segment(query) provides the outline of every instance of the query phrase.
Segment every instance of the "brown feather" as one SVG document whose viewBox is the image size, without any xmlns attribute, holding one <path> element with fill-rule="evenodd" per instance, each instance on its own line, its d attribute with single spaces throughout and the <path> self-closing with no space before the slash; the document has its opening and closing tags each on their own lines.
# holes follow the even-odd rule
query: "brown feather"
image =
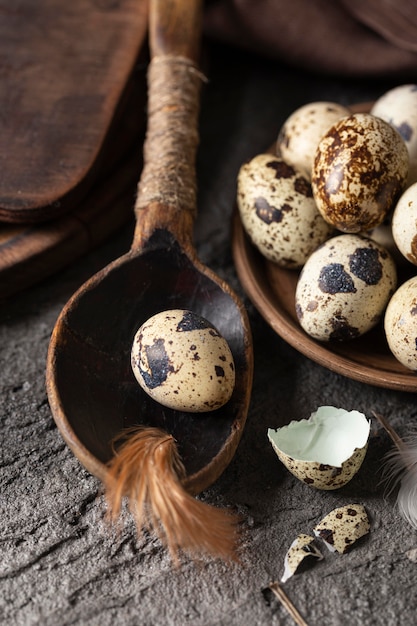
<svg viewBox="0 0 417 626">
<path fill-rule="evenodd" d="M 154 532 L 169 550 L 174 560 L 178 564 L 179 553 L 184 551 L 193 556 L 204 553 L 227 560 L 237 560 L 237 547 L 238 541 L 237 518 L 228 512 L 199 501 L 184 490 L 182 482 L 186 474 L 173 436 L 157 428 L 143 428 L 132 429 L 124 434 L 126 438 L 108 465 L 108 472 L 104 485 L 110 520 L 115 521 L 119 516 L 124 496 L 128 498 L 129 508 L 134 517 L 139 534 L 144 528 Z"/>
</svg>

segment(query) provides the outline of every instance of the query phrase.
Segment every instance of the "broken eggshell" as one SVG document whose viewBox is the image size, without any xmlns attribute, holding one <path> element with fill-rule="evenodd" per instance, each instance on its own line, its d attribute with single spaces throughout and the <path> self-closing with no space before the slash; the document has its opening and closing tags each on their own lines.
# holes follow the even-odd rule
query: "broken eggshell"
<svg viewBox="0 0 417 626">
<path fill-rule="evenodd" d="M 331 552 L 338 552 L 343 554 L 349 551 L 353 544 L 368 533 L 370 529 L 370 522 L 366 510 L 362 505 L 356 504 L 350 504 L 333 510 L 320 521 L 313 530 L 315 536 L 320 538 Z"/>
<path fill-rule="evenodd" d="M 329 406 L 322 406 L 307 419 L 291 422 L 287 425 L 276 430 L 268 429 L 268 437 L 278 457 L 291 473 L 307 485 L 324 490 L 333 490 L 341 487 L 348 483 L 358 471 L 364 459 L 366 453 L 370 431 L 370 423 L 364 414 L 354 410 L 349 412 L 343 409 Z"/>
<path fill-rule="evenodd" d="M 309 535 L 304 534 L 300 534 L 292 543 L 286 554 L 284 562 L 284 572 L 280 582 L 285 583 L 291 576 L 295 574 L 306 558 L 310 558 L 312 557 L 318 560 L 323 560 L 323 555 L 314 544 L 315 538 Z"/>
</svg>

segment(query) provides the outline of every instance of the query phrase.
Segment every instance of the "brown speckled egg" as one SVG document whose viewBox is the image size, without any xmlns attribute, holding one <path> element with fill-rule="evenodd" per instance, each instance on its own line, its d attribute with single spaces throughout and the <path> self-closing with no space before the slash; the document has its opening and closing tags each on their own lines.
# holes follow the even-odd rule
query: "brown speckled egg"
<svg viewBox="0 0 417 626">
<path fill-rule="evenodd" d="M 316 538 L 305 534 L 300 534 L 292 543 L 286 554 L 284 562 L 284 572 L 280 582 L 285 583 L 291 576 L 295 574 L 304 561 L 308 558 L 310 559 L 321 560 L 323 559 L 323 555 L 314 543 Z"/>
<path fill-rule="evenodd" d="M 335 490 L 347 484 L 359 470 L 366 455 L 370 430 L 370 425 L 364 414 L 357 411 L 351 411 L 329 406 L 322 406 L 307 419 L 294 421 L 276 430 L 268 429 L 268 437 L 279 459 L 294 476 L 310 487 L 323 490 Z"/>
<path fill-rule="evenodd" d="M 369 519 L 366 511 L 362 504 L 350 504 L 333 510 L 319 522 L 313 530 L 314 534 L 318 537 L 323 540 L 328 549 L 332 552 L 336 551 L 341 554 L 348 552 L 357 541 L 369 533 L 370 527 Z"/>
<path fill-rule="evenodd" d="M 220 408 L 230 399 L 235 385 L 235 370 L 233 357 L 227 342 L 206 319 L 190 311 L 174 309 L 160 312 L 147 320 L 139 329 L 134 338 L 131 354 L 132 369 L 137 380 L 146 393 L 159 403 L 170 408 L 190 412 L 205 412 Z"/>
<path fill-rule="evenodd" d="M 384 324 L 385 332 L 389 348 L 398 361 L 407 368 L 417 372 L 417 276 L 414 276 L 401 285 L 394 294 L 389 302 L 385 313 Z"/>
<path fill-rule="evenodd" d="M 410 170 L 407 182 L 408 186 L 417 181 L 417 84 L 402 84 L 388 91 L 376 100 L 370 112 L 374 115 L 383 119 L 393 126 L 399 133 L 403 139 L 407 148 L 410 159 Z"/>
<path fill-rule="evenodd" d="M 294 111 L 286 120 L 280 130 L 277 141 L 277 153 L 288 163 L 294 166 L 310 180 L 314 158 L 319 142 L 330 127 L 343 117 L 349 115 L 350 111 L 345 107 L 337 103 L 320 101 L 306 104 Z"/>
<path fill-rule="evenodd" d="M 402 138 L 396 130 L 384 120 L 366 113 L 358 113 L 342 119 L 329 130 L 319 143 L 312 172 L 312 187 L 317 206 L 324 219 L 342 232 L 355 233 L 371 229 L 382 223 L 389 211 L 394 205 L 406 184 L 409 165 L 408 151 Z"/>
<path fill-rule="evenodd" d="M 296 312 L 300 324 L 307 334 L 320 341 L 346 341 L 360 336 L 375 326 L 381 318 L 387 304 L 397 285 L 397 275 L 395 263 L 390 255 L 382 246 L 367 238 L 356 235 L 345 234 L 334 237 L 326 242 L 309 257 L 300 274 L 296 288 L 295 298 Z"/>
<path fill-rule="evenodd" d="M 393 213 L 391 226 L 393 239 L 399 250 L 406 259 L 413 264 L 417 266 L 417 182 L 404 191 L 397 203 Z"/>
<path fill-rule="evenodd" d="M 253 243 L 265 257 L 283 267 L 291 269 L 301 267 L 313 250 L 330 236 L 332 230 L 319 213 L 312 195 L 310 183 L 292 166 L 287 164 L 280 158 L 267 154 L 259 154 L 239 169 L 237 190 L 237 202 L 243 226 Z"/>
</svg>

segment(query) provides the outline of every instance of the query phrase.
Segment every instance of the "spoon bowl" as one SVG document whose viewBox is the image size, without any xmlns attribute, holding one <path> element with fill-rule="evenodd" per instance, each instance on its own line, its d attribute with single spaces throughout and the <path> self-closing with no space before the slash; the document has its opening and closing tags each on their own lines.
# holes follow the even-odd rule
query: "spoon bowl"
<svg viewBox="0 0 417 626">
<path fill-rule="evenodd" d="M 176 201 L 171 201 L 178 185 L 194 186 L 194 146 L 189 153 L 186 174 L 170 176 L 171 181 L 159 180 L 158 169 L 165 147 L 160 148 L 156 161 L 150 154 L 155 143 L 155 135 L 148 123 L 148 133 L 144 151 L 144 163 L 135 210 L 137 225 L 131 250 L 96 274 L 80 288 L 63 309 L 52 334 L 47 358 L 47 390 L 52 413 L 64 439 L 86 468 L 104 482 L 108 470 L 107 465 L 114 455 L 113 441 L 124 429 L 139 425 L 160 428 L 174 436 L 186 473 L 183 483 L 189 493 L 198 494 L 217 479 L 232 459 L 240 439 L 248 412 L 253 372 L 251 332 L 244 306 L 229 286 L 199 261 L 192 242 L 193 223 L 195 212 L 188 202 Z M 134 335 L 141 324 L 157 312 L 174 308 L 188 309 L 210 321 L 228 342 L 235 361 L 236 382 L 232 398 L 221 408 L 205 414 L 187 413 L 169 409 L 152 400 L 138 385 L 131 370 L 130 355 Z M 188 3 L 181 0 L 158 0 L 151 2 L 150 33 L 152 57 L 179 56 L 181 61 L 196 58 L 201 8 L 199 2 Z M 186 139 L 196 133 L 196 114 L 192 120 L 186 119 Z M 149 200 L 149 186 L 144 179 L 160 187 Z M 174 85 L 178 92 L 189 89 L 188 78 L 187 83 Z M 165 108 L 168 112 L 177 107 L 175 97 Z M 165 98 L 154 92 L 154 102 L 163 103 Z M 173 125 L 171 121 L 167 126 L 169 134 Z M 166 185 L 174 186 L 166 193 Z"/>
<path fill-rule="evenodd" d="M 68 303 L 57 322 L 50 344 L 48 372 L 49 399 L 57 425 L 69 446 L 88 470 L 103 481 L 107 470 L 106 465 L 113 455 L 112 441 L 124 429 L 139 424 L 159 427 L 174 435 L 187 472 L 186 485 L 190 492 L 199 493 L 217 479 L 231 460 L 240 439 L 247 416 L 252 374 L 249 329 L 244 309 L 231 290 L 210 271 L 184 250 L 170 233 L 163 230 L 155 233 L 141 253 L 130 252 L 103 269 L 85 284 Z M 174 308 L 189 309 L 210 321 L 227 340 L 233 354 L 236 370 L 236 383 L 231 400 L 219 410 L 201 414 L 189 413 L 171 410 L 151 399 L 138 385 L 130 366 L 130 353 L 134 336 L 139 326 L 156 312 Z"/>
</svg>

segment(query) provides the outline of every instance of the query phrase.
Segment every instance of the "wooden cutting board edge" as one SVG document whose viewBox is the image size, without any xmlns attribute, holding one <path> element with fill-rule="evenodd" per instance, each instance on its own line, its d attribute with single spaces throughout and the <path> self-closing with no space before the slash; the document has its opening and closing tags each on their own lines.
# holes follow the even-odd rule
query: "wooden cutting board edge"
<svg viewBox="0 0 417 626">
<path fill-rule="evenodd" d="M 91 173 L 92 179 L 73 191 L 72 195 L 62 200 L 70 202 L 68 209 L 55 219 L 32 224 L 0 224 L 0 300 L 4 300 L 61 270 L 104 241 L 133 218 L 133 205 L 136 186 L 142 168 L 142 147 L 145 133 L 146 89 L 146 71 L 147 52 L 140 56 L 140 61 L 127 86 L 110 129 Z"/>
<path fill-rule="evenodd" d="M 18 11 L 5 14 L 1 22 L 4 39 L 2 43 L 5 65 L 4 88 L 1 99 L 3 106 L 1 153 L 2 177 L 0 208 L 0 222 L 28 224 L 44 222 L 64 214 L 83 198 L 101 171 L 101 164 L 114 128 L 119 123 L 127 88 L 133 75 L 138 73 L 147 38 L 148 4 L 146 0 L 136 0 L 136 4 L 126 0 L 111 7 L 89 5 L 87 0 L 74 0 L 74 5 L 59 14 L 54 13 L 50 0 L 43 0 L 35 7 L 31 7 L 30 0 L 24 0 Z M 90 24 L 81 30 L 91 34 L 89 39 L 79 39 L 71 30 L 83 24 Z M 41 24 L 48 29 L 46 37 L 41 34 Z M 20 30 L 28 36 L 23 46 Z M 84 10 L 84 18 L 80 17 L 80 10 Z"/>
</svg>

